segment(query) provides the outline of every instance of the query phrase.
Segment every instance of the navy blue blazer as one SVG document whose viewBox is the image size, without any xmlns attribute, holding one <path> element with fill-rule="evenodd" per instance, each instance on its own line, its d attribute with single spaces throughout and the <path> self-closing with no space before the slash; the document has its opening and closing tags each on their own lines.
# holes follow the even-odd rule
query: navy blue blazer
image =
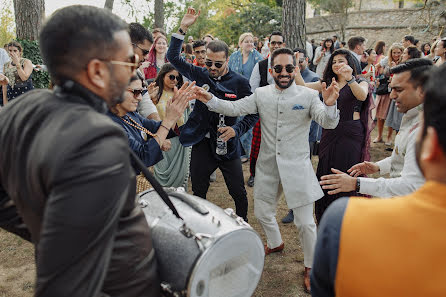
<svg viewBox="0 0 446 297">
<path fill-rule="evenodd" d="M 258 120 L 258 114 L 252 115 L 246 115 L 242 121 L 236 122 L 237 117 L 225 117 L 225 124 L 232 127 L 236 131 L 236 136 L 228 141 L 227 154 L 222 156 L 216 154 L 217 126 L 219 122 L 219 117 L 218 113 L 209 111 L 206 105 L 197 100 L 193 111 L 190 115 L 188 120 L 180 129 L 180 141 L 183 146 L 191 146 L 201 141 L 209 131 L 210 135 L 210 148 L 216 159 L 221 161 L 232 160 L 239 158 L 241 154 L 241 146 L 239 138 L 246 132 L 253 127 Z M 226 100 L 234 101 L 245 97 L 251 95 L 249 81 L 245 78 L 229 69 L 228 73 L 218 79 L 211 78 L 206 68 L 196 66 L 186 62 L 180 55 L 182 40 L 172 36 L 170 45 L 167 54 L 167 58 L 172 65 L 177 69 L 180 74 L 192 81 L 196 81 L 197 86 L 209 85 L 209 91 L 217 97 Z"/>
<path fill-rule="evenodd" d="M 134 151 L 147 167 L 153 166 L 161 160 L 163 159 L 162 151 L 157 141 L 152 136 L 148 135 L 147 141 L 142 137 L 141 130 L 127 124 L 118 116 L 109 111 L 108 115 L 111 119 L 122 127 L 127 135 L 130 148 Z M 130 122 L 129 117 L 151 132 L 156 133 L 162 123 L 145 118 L 136 112 L 128 112 L 123 118 Z M 132 159 L 132 166 L 138 174 L 140 171 Z M 171 130 L 168 135 L 168 138 L 178 136 Z"/>
</svg>

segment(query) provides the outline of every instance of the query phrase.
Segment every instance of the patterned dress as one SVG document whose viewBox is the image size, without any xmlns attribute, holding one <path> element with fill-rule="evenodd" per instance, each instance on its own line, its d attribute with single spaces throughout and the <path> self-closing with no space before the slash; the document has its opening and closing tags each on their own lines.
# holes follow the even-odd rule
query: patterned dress
<svg viewBox="0 0 446 297">
<path fill-rule="evenodd" d="M 12 65 L 10 61 L 4 65 L 4 75 L 9 79 L 9 83 L 7 87 L 7 94 L 8 102 L 23 94 L 28 91 L 32 90 L 35 87 L 33 87 L 31 75 L 29 77 L 26 81 L 22 81 L 17 71 L 17 67 Z M 22 58 L 20 62 L 23 69 L 26 59 Z"/>
</svg>

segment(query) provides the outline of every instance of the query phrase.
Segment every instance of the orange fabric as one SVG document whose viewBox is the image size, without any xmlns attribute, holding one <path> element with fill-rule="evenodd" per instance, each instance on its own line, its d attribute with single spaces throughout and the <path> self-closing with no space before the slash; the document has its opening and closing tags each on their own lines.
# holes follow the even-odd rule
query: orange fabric
<svg viewBox="0 0 446 297">
<path fill-rule="evenodd" d="M 389 199 L 350 199 L 344 217 L 341 231 L 335 289 L 337 297 L 398 296 L 410 297 L 429 296 L 446 296 L 446 185 L 434 182 L 427 182 L 424 186 L 411 195 Z"/>
</svg>

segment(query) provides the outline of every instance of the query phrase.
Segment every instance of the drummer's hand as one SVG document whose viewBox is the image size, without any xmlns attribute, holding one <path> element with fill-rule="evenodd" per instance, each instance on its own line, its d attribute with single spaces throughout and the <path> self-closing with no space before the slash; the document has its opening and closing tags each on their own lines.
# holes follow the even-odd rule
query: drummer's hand
<svg viewBox="0 0 446 297">
<path fill-rule="evenodd" d="M 331 171 L 336 174 L 326 175 L 322 176 L 320 183 L 322 185 L 322 189 L 327 190 L 329 195 L 334 195 L 341 192 L 348 192 L 355 191 L 356 187 L 356 178 L 349 175 L 339 170 L 332 168 Z"/>
<path fill-rule="evenodd" d="M 171 148 L 171 141 L 169 139 L 165 139 L 162 144 L 161 149 L 163 151 L 169 151 Z"/>
<path fill-rule="evenodd" d="M 228 126 L 224 127 L 222 127 L 218 129 L 218 132 L 222 133 L 220 137 L 225 142 L 232 138 L 236 136 L 236 132 L 235 131 L 232 127 Z"/>
</svg>

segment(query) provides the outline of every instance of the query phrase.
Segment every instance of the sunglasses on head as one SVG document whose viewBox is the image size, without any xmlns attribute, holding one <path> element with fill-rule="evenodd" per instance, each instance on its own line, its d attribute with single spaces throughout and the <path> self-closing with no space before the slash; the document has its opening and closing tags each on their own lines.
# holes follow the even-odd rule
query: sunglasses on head
<svg viewBox="0 0 446 297">
<path fill-rule="evenodd" d="M 295 66 L 291 64 L 289 64 L 285 66 L 285 68 L 286 72 L 290 73 L 290 74 L 294 72 L 295 68 Z M 281 73 L 284 67 L 283 65 L 275 65 L 273 68 L 276 73 Z"/>
<path fill-rule="evenodd" d="M 177 82 L 180 81 L 180 76 L 176 76 L 172 74 L 167 77 L 172 81 L 174 81 L 176 78 Z"/>
<path fill-rule="evenodd" d="M 133 45 L 141 50 L 143 54 L 143 56 L 147 56 L 145 55 L 149 54 L 150 50 L 144 49 L 137 45 L 138 44 L 133 43 Z"/>
<path fill-rule="evenodd" d="M 275 46 L 276 45 L 280 46 L 284 43 L 283 42 L 277 41 L 273 41 L 269 43 L 271 43 L 271 45 Z"/>
<path fill-rule="evenodd" d="M 141 95 L 146 95 L 144 94 L 148 91 L 145 89 L 134 89 L 128 88 L 127 91 L 131 92 L 135 98 Z"/>
<path fill-rule="evenodd" d="M 205 63 L 206 66 L 208 67 L 212 67 L 212 65 L 215 65 L 216 68 L 221 68 L 224 64 L 226 62 L 219 62 L 215 61 L 215 62 L 210 60 L 206 60 Z"/>
</svg>

